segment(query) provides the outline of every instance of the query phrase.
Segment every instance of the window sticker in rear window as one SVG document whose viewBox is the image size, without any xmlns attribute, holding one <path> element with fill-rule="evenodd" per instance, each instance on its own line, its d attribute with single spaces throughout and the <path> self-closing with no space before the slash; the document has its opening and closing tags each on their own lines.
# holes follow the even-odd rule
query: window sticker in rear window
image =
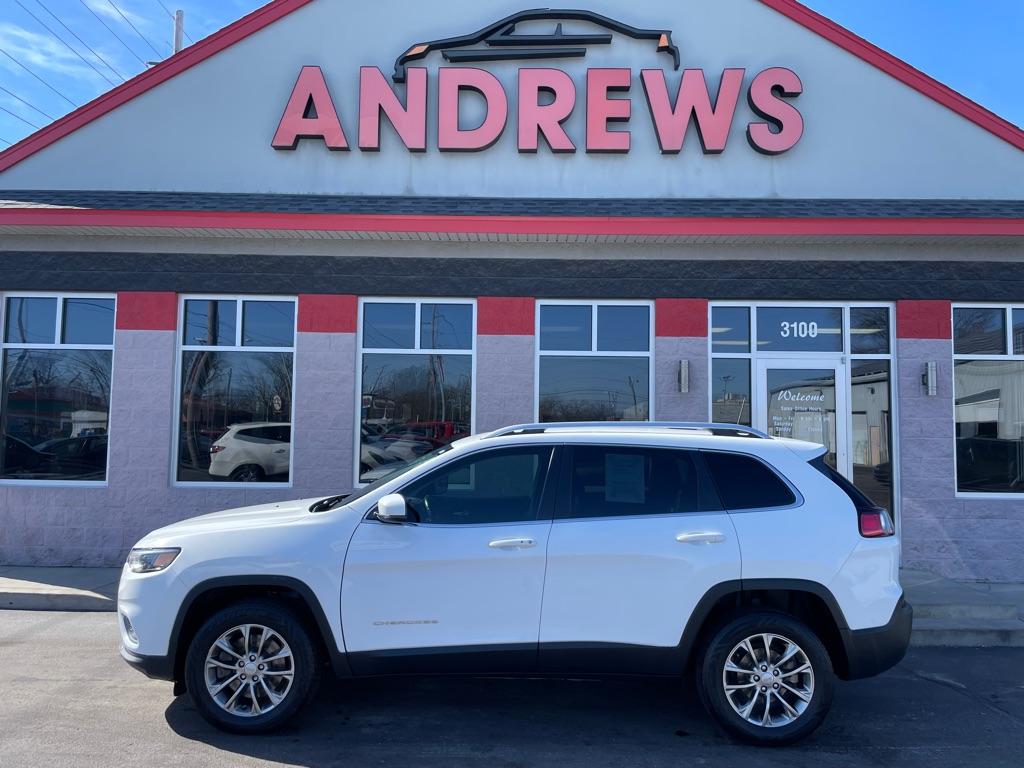
<svg viewBox="0 0 1024 768">
<path fill-rule="evenodd" d="M 646 457 L 642 454 L 621 454 L 607 453 L 605 459 L 605 501 L 635 504 L 645 504 L 645 473 Z"/>
</svg>

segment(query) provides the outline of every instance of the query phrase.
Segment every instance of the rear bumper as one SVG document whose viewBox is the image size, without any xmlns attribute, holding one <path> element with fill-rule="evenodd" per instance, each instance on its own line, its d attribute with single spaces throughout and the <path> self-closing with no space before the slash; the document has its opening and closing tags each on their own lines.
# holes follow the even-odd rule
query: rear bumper
<svg viewBox="0 0 1024 768">
<path fill-rule="evenodd" d="M 173 659 L 169 656 L 153 656 L 137 654 L 129 650 L 122 645 L 120 649 L 120 655 L 129 665 L 151 678 L 170 681 L 174 679 Z"/>
<path fill-rule="evenodd" d="M 913 619 L 913 609 L 901 595 L 888 623 L 884 626 L 858 630 L 843 629 L 841 632 L 847 656 L 847 667 L 842 678 L 850 680 L 865 678 L 880 674 L 900 662 L 903 658 L 909 645 Z"/>
</svg>

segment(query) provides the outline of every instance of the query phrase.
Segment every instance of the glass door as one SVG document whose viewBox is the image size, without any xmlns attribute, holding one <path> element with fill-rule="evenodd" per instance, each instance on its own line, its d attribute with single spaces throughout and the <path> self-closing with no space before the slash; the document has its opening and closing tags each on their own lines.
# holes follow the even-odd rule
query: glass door
<svg viewBox="0 0 1024 768">
<path fill-rule="evenodd" d="M 757 361 L 757 381 L 761 397 L 757 397 L 755 426 L 775 437 L 792 438 L 820 444 L 826 447 L 825 462 L 850 479 L 848 421 L 846 369 L 839 360 L 815 359 L 762 358 Z"/>
</svg>

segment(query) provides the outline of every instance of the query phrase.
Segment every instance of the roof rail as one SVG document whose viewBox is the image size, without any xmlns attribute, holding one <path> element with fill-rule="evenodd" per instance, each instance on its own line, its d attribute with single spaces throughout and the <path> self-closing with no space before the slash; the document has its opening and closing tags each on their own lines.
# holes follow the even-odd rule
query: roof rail
<svg viewBox="0 0 1024 768">
<path fill-rule="evenodd" d="M 583 428 L 602 428 L 609 429 L 632 428 L 653 428 L 687 430 L 702 430 L 714 435 L 766 439 L 771 439 L 771 436 L 760 430 L 737 424 L 706 422 L 633 421 L 598 421 L 596 422 L 555 422 L 512 425 L 492 432 L 488 437 L 498 437 L 516 434 L 537 434 L 562 430 L 569 430 Z"/>
</svg>

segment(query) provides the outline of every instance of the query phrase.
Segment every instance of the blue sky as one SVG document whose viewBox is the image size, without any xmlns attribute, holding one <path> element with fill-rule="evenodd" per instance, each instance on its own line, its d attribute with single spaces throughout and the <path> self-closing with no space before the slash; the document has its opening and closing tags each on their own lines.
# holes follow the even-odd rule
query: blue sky
<svg viewBox="0 0 1024 768">
<path fill-rule="evenodd" d="M 0 0 L 0 149 L 80 105 L 170 53 L 172 24 L 169 12 L 181 7 L 186 12 L 186 33 L 196 41 L 263 4 L 263 0 Z M 1019 72 L 1024 66 L 1024 0 L 805 0 L 806 4 L 1016 124 L 1024 127 L 1024 88 Z M 55 38 L 54 33 L 65 40 L 77 54 Z"/>
</svg>

